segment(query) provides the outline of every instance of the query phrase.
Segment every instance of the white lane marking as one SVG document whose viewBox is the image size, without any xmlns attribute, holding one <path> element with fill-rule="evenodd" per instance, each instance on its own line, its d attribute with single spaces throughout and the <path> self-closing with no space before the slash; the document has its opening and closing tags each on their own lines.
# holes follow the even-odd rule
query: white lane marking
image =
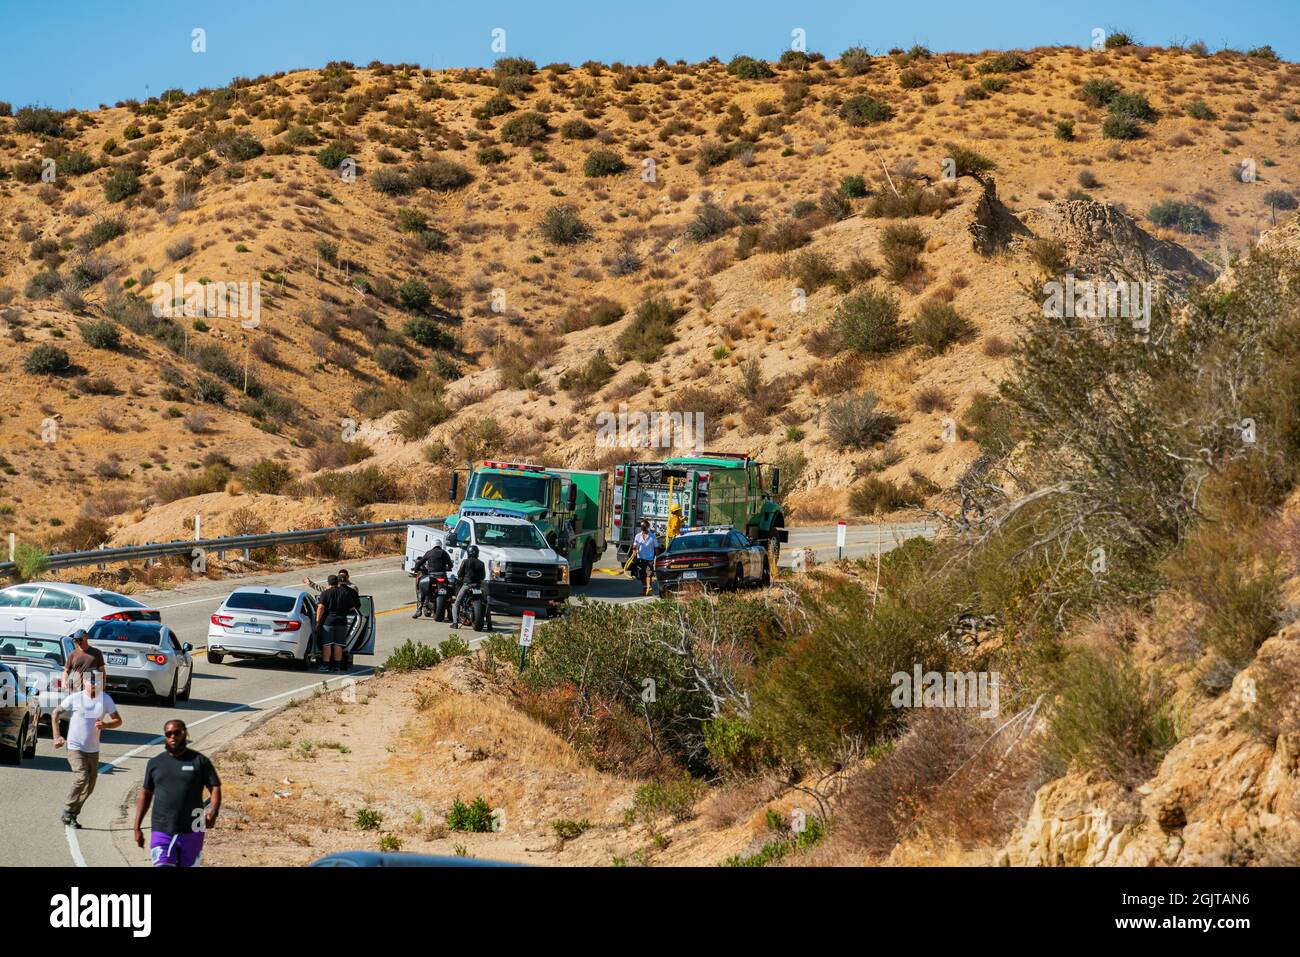
<svg viewBox="0 0 1300 957">
<path fill-rule="evenodd" d="M 76 829 L 71 825 L 65 825 L 65 830 L 70 852 L 77 867 L 87 867 L 87 865 L 78 843 L 76 836 Z"/>
<path fill-rule="evenodd" d="M 213 719 L 242 711 L 308 690 L 320 687 L 321 682 L 305 686 L 245 704 L 241 704 L 220 712 L 217 712 L 192 722 L 186 722 L 187 729 Z M 102 774 L 106 768 L 111 769 L 123 762 L 163 742 L 164 738 L 160 736 L 108 762 L 101 762 L 99 770 Z M 77 867 L 88 867 L 80 848 L 75 829 L 70 826 L 64 826 L 72 858 Z M 365 680 L 375 675 L 373 670 L 356 674 L 341 675 L 340 678 L 353 678 L 357 680 Z M 323 683 L 328 687 L 331 679 L 325 679 Z"/>
</svg>

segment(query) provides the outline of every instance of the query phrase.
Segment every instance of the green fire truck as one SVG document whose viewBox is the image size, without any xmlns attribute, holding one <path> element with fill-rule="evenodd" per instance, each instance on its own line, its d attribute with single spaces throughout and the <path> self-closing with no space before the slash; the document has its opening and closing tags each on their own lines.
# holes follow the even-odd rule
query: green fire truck
<svg viewBox="0 0 1300 957">
<path fill-rule="evenodd" d="M 491 460 L 482 462 L 471 471 L 466 484 L 465 497 L 445 521 L 448 529 L 454 529 L 461 516 L 517 516 L 533 522 L 554 549 L 568 559 L 572 584 L 587 584 L 593 566 L 603 554 L 607 545 L 605 529 L 609 482 L 608 474 L 595 471 L 557 469 L 541 466 Z M 459 473 L 453 473 L 450 498 L 455 503 Z"/>
<path fill-rule="evenodd" d="M 615 543 L 620 564 L 626 561 L 631 552 L 633 538 L 641 521 L 647 519 L 662 543 L 672 504 L 681 505 L 684 525 L 730 525 L 768 548 L 770 561 L 775 564 L 782 543 L 788 540 L 782 508 L 773 498 L 779 493 L 779 469 L 753 460 L 747 453 L 705 453 L 671 458 L 661 462 L 631 462 L 614 467 L 611 538 Z"/>
</svg>

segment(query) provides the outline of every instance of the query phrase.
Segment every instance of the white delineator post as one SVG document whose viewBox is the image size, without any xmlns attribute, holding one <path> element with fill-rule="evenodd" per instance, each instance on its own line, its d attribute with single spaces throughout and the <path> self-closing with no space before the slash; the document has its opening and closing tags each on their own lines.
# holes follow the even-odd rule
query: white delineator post
<svg viewBox="0 0 1300 957">
<path fill-rule="evenodd" d="M 535 612 L 526 609 L 522 615 L 520 635 L 520 672 L 525 669 L 528 651 L 532 643 L 535 620 Z"/>
<path fill-rule="evenodd" d="M 847 526 L 845 521 L 841 520 L 837 522 L 837 541 L 838 559 L 842 560 L 844 556 L 844 550 L 846 542 L 846 534 Z"/>
</svg>

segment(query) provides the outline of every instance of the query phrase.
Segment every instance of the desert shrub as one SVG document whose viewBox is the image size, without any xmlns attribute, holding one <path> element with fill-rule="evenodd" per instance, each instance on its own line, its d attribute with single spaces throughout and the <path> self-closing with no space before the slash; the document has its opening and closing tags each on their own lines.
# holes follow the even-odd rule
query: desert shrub
<svg viewBox="0 0 1300 957">
<path fill-rule="evenodd" d="M 887 103 L 864 93 L 848 98 L 839 108 L 839 117 L 851 126 L 859 127 L 887 121 L 894 116 L 893 108 Z"/>
<path fill-rule="evenodd" d="M 417 279 L 407 279 L 397 290 L 397 299 L 402 308 L 412 311 L 424 311 L 432 304 L 432 291 L 426 284 Z"/>
<path fill-rule="evenodd" d="M 597 351 L 583 367 L 568 370 L 560 376 L 559 386 L 577 397 L 588 395 L 600 389 L 613 377 L 615 369 L 608 361 L 602 349 Z"/>
<path fill-rule="evenodd" d="M 887 438 L 894 432 L 898 423 L 895 417 L 878 409 L 879 399 L 874 393 L 867 393 L 846 395 L 832 401 L 825 408 L 825 424 L 828 435 L 835 447 L 842 449 L 863 449 Z"/>
<path fill-rule="evenodd" d="M 1072 652 L 1061 669 L 1057 696 L 1051 707 L 1046 741 L 1048 750 L 1061 770 L 1073 766 L 1098 771 L 1120 780 L 1143 780 L 1167 750 L 1177 742 L 1177 734 L 1169 699 L 1169 691 L 1159 678 L 1145 675 L 1122 650 L 1081 648 Z"/>
<path fill-rule="evenodd" d="M 602 177 L 616 175 L 626 170 L 627 165 L 620 155 L 612 150 L 595 150 L 586 157 L 583 168 L 585 177 Z"/>
<path fill-rule="evenodd" d="M 1263 198 L 1266 204 L 1275 209 L 1288 210 L 1292 210 L 1296 209 L 1298 204 L 1295 195 L 1285 190 L 1278 189 L 1268 191 Z"/>
<path fill-rule="evenodd" d="M 936 355 L 943 353 L 953 344 L 969 337 L 973 331 L 971 324 L 949 303 L 931 300 L 922 304 L 910 326 L 910 337 Z"/>
<path fill-rule="evenodd" d="M 797 284 L 806 294 L 811 295 L 819 289 L 835 281 L 838 275 L 836 268 L 829 258 L 824 254 L 805 249 L 796 255 L 791 265 L 791 271 Z"/>
<path fill-rule="evenodd" d="M 770 66 L 764 61 L 745 55 L 737 55 L 729 62 L 726 68 L 727 72 L 741 79 L 767 79 L 775 75 Z"/>
<path fill-rule="evenodd" d="M 174 243 L 167 246 L 165 250 L 169 260 L 173 262 L 177 262 L 187 257 L 193 253 L 195 243 L 193 237 L 187 236 L 179 239 Z"/>
<path fill-rule="evenodd" d="M 380 502 L 394 502 L 398 500 L 398 489 L 393 479 L 374 464 L 347 472 L 327 472 L 316 478 L 314 484 L 320 493 L 335 498 L 341 505 L 351 508 L 359 508 Z"/>
<path fill-rule="evenodd" d="M 284 463 L 273 459 L 263 458 L 247 466 L 241 473 L 241 480 L 244 486 L 251 491 L 272 494 L 279 494 L 293 479 L 292 470 Z"/>
<path fill-rule="evenodd" d="M 98 219 L 80 240 L 80 244 L 83 249 L 88 251 L 96 248 L 126 233 L 126 223 L 121 217 Z"/>
<path fill-rule="evenodd" d="M 473 177 L 469 170 L 460 164 L 444 158 L 436 157 L 427 162 L 416 165 L 412 171 L 412 180 L 416 185 L 442 192 L 458 189 L 469 183 Z"/>
<path fill-rule="evenodd" d="M 17 573 L 19 578 L 24 581 L 29 581 L 40 578 L 49 570 L 49 556 L 38 547 L 26 542 L 21 542 L 16 546 L 14 559 Z"/>
<path fill-rule="evenodd" d="M 408 379 L 413 377 L 417 370 L 416 365 L 406 351 L 398 347 L 390 345 L 381 345 L 375 352 L 373 358 L 377 365 L 385 372 L 400 379 Z"/>
<path fill-rule="evenodd" d="M 705 172 L 725 162 L 733 156 L 732 152 L 725 144 L 714 142 L 707 142 L 701 144 L 697 151 L 696 160 L 697 170 Z"/>
<path fill-rule="evenodd" d="M 35 375 L 59 375 L 68 371 L 71 367 L 71 360 L 65 349 L 46 343 L 37 346 L 25 357 L 23 365 L 26 372 Z"/>
<path fill-rule="evenodd" d="M 509 76 L 530 76 L 536 73 L 536 63 L 529 59 L 521 57 L 505 57 L 494 61 L 494 74 L 498 82 L 502 79 Z"/>
<path fill-rule="evenodd" d="M 941 189 L 925 189 L 913 183 L 908 183 L 896 192 L 892 189 L 882 190 L 871 196 L 864 208 L 864 212 L 867 216 L 879 218 L 902 218 L 925 215 L 929 215 L 944 208 L 945 204 L 945 191 Z"/>
<path fill-rule="evenodd" d="M 706 242 L 719 237 L 737 225 L 739 221 L 737 217 L 728 211 L 712 203 L 705 203 L 700 206 L 695 218 L 687 227 L 685 232 L 688 239 L 697 242 Z"/>
<path fill-rule="evenodd" d="M 1120 86 L 1111 80 L 1101 79 L 1091 79 L 1084 82 L 1079 89 L 1079 96 L 1087 104 L 1094 107 L 1100 107 L 1108 105 L 1114 97 L 1121 92 Z"/>
<path fill-rule="evenodd" d="M 891 280 L 897 282 L 902 281 L 921 269 L 920 255 L 926 243 L 924 232 L 918 226 L 911 224 L 890 224 L 882 232 L 879 244 L 881 253 L 885 263 L 884 273 Z"/>
<path fill-rule="evenodd" d="M 390 196 L 405 195 L 411 191 L 411 184 L 407 177 L 397 170 L 381 169 L 371 173 L 370 182 L 373 188 L 382 193 Z"/>
<path fill-rule="evenodd" d="M 871 54 L 863 47 L 853 47 L 843 51 L 840 57 L 841 66 L 848 76 L 859 76 L 869 72 L 871 64 Z"/>
<path fill-rule="evenodd" d="M 63 135 L 62 114 L 49 108 L 27 106 L 19 109 L 14 116 L 14 129 L 18 132 L 54 137 L 59 137 Z"/>
<path fill-rule="evenodd" d="M 89 345 L 95 348 L 111 350 L 117 349 L 121 343 L 121 329 L 115 322 L 106 319 L 83 322 L 79 324 L 78 329 L 84 341 Z"/>
<path fill-rule="evenodd" d="M 1048 237 L 1040 237 L 1029 243 L 1027 249 L 1031 259 L 1035 262 L 1044 273 L 1050 276 L 1057 276 L 1062 274 L 1068 266 L 1068 255 L 1065 243 L 1061 240 Z"/>
<path fill-rule="evenodd" d="M 449 332 L 445 330 L 432 319 L 422 316 L 418 316 L 407 320 L 403 325 L 404 334 L 421 345 L 431 348 L 452 349 L 455 345 L 455 339 Z"/>
<path fill-rule="evenodd" d="M 550 135 L 551 128 L 545 116 L 540 113 L 529 111 L 513 117 L 503 124 L 500 131 L 501 140 L 516 146 L 524 146 L 543 141 Z"/>
<path fill-rule="evenodd" d="M 493 165 L 503 162 L 508 159 L 508 155 L 504 149 L 496 145 L 491 145 L 478 150 L 476 154 L 476 161 L 481 165 Z"/>
<path fill-rule="evenodd" d="M 232 475 L 230 467 L 224 462 L 211 462 L 198 471 L 190 474 L 173 476 L 163 480 L 155 486 L 154 493 L 158 500 L 165 503 L 185 498 L 224 490 Z"/>
<path fill-rule="evenodd" d="M 558 328 L 560 332 L 567 333 L 595 326 L 606 326 L 621 319 L 625 313 L 624 307 L 615 301 L 604 298 L 599 298 L 588 304 L 573 304 L 559 321 Z"/>
<path fill-rule="evenodd" d="M 865 197 L 870 193 L 863 175 L 851 174 L 843 177 L 840 182 L 839 191 L 845 196 L 851 198 L 860 198 Z"/>
<path fill-rule="evenodd" d="M 1002 399 L 984 394 L 976 396 L 962 416 L 962 437 L 975 441 L 986 455 L 1001 457 L 1010 452 L 1020 437 L 1013 408 Z"/>
<path fill-rule="evenodd" d="M 261 155 L 265 152 L 261 143 L 252 136 L 245 134 L 238 134 L 218 140 L 214 148 L 216 153 L 233 162 L 243 162 Z"/>
<path fill-rule="evenodd" d="M 1067 142 L 1075 140 L 1076 136 L 1075 131 L 1075 124 L 1073 120 L 1059 120 L 1055 123 L 1054 130 L 1054 135 L 1056 139 Z"/>
<path fill-rule="evenodd" d="M 949 158 L 953 159 L 955 176 L 971 176 L 978 177 L 982 174 L 996 169 L 996 163 L 971 148 L 950 142 L 946 147 Z"/>
<path fill-rule="evenodd" d="M 1145 130 L 1141 122 L 1133 116 L 1120 113 L 1109 114 L 1101 127 L 1104 138 L 1120 140 L 1133 140 L 1141 138 L 1144 134 Z"/>
<path fill-rule="evenodd" d="M 67 551 L 87 551 L 97 548 L 111 537 L 111 531 L 107 523 L 99 518 L 82 515 L 60 535 L 62 548 Z"/>
<path fill-rule="evenodd" d="M 405 441 L 417 441 L 423 439 L 432 428 L 450 418 L 452 413 L 444 398 L 444 386 L 441 380 L 432 374 L 427 372 L 407 385 L 403 393 L 397 400 L 398 413 L 395 424 L 398 433 Z"/>
<path fill-rule="evenodd" d="M 917 89 L 926 86 L 930 81 L 928 77 L 923 71 L 913 68 L 910 68 L 900 71 L 899 82 L 901 87 L 905 89 Z"/>
<path fill-rule="evenodd" d="M 560 128 L 561 136 L 566 139 L 580 140 L 593 138 L 596 134 L 595 128 L 582 119 L 573 119 L 563 124 Z"/>
<path fill-rule="evenodd" d="M 1208 212 L 1202 207 L 1194 203 L 1171 200 L 1164 200 L 1152 206 L 1147 213 L 1147 219 L 1156 226 L 1175 229 L 1181 232 L 1191 234 L 1200 234 L 1212 232 L 1214 224 Z"/>
<path fill-rule="evenodd" d="M 884 355 L 899 347 L 903 341 L 903 330 L 899 322 L 899 304 L 894 296 L 871 289 L 865 290 L 845 299 L 837 309 L 832 322 L 832 331 L 840 349 L 851 350 L 869 356 Z"/>
<path fill-rule="evenodd" d="M 121 168 L 114 171 L 106 180 L 104 186 L 105 197 L 110 202 L 120 202 L 139 192 L 141 185 L 138 177 L 131 169 Z"/>
<path fill-rule="evenodd" d="M 1118 92 L 1107 102 L 1108 110 L 1111 116 L 1127 116 L 1145 122 L 1155 120 L 1157 115 L 1144 94 L 1130 92 Z"/>
<path fill-rule="evenodd" d="M 1212 109 L 1200 98 L 1194 98 L 1186 103 L 1184 107 L 1184 113 L 1188 116 L 1194 119 L 1205 121 L 1214 120 L 1216 115 Z"/>
<path fill-rule="evenodd" d="M 556 245 L 572 245 L 591 238 L 591 229 L 579 216 L 575 206 L 568 204 L 560 204 L 549 208 L 544 214 L 539 224 L 539 229 L 543 237 L 549 242 Z"/>
<path fill-rule="evenodd" d="M 391 653 L 383 664 L 385 670 L 401 672 L 431 668 L 440 663 L 441 656 L 436 648 L 408 639 Z"/>
<path fill-rule="evenodd" d="M 347 144 L 336 142 L 323 147 L 316 155 L 317 163 L 326 170 L 336 171 L 344 161 L 349 158 L 350 148 Z"/>
<path fill-rule="evenodd" d="M 494 830 L 492 809 L 482 797 L 478 795 L 469 805 L 457 798 L 453 801 L 453 805 L 446 818 L 446 823 L 449 830 L 462 832 L 481 833 L 489 833 Z"/>
<path fill-rule="evenodd" d="M 1018 72 L 1029 69 L 1030 64 L 1022 55 L 1014 51 L 1008 51 L 999 54 L 977 65 L 976 72 L 983 74 L 992 74 Z"/>
<path fill-rule="evenodd" d="M 638 305 L 630 322 L 617 338 L 617 344 L 624 354 L 648 363 L 658 360 L 667 344 L 675 339 L 674 325 L 683 313 L 663 295 L 653 294 L 644 299 Z"/>
<path fill-rule="evenodd" d="M 482 119 L 488 119 L 508 114 L 515 110 L 515 106 L 509 97 L 503 93 L 498 93 L 487 100 L 473 112 L 476 117 Z"/>
</svg>

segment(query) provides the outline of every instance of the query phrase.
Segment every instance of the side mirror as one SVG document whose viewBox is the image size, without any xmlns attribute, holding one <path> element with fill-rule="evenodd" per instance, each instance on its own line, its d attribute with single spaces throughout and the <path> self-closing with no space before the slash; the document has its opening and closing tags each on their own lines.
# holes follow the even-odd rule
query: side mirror
<svg viewBox="0 0 1300 957">
<path fill-rule="evenodd" d="M 771 470 L 771 493 L 776 496 L 780 491 L 780 469 L 774 466 Z"/>
<path fill-rule="evenodd" d="M 451 476 L 451 481 L 449 489 L 448 498 L 449 502 L 455 502 L 457 498 L 459 475 L 457 471 L 453 470 Z"/>
<path fill-rule="evenodd" d="M 182 650 L 187 653 L 192 651 L 193 647 L 192 643 L 186 642 L 182 644 Z"/>
</svg>

